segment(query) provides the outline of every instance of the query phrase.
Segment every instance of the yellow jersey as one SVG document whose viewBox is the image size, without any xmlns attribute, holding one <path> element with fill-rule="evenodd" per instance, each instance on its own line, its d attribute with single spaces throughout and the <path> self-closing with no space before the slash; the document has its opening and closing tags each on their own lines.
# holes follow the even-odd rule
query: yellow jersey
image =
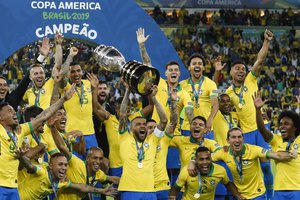
<svg viewBox="0 0 300 200">
<path fill-rule="evenodd" d="M 175 187 L 181 188 L 185 187 L 185 191 L 183 195 L 182 200 L 204 199 L 214 199 L 215 193 L 216 188 L 219 182 L 221 182 L 225 185 L 229 183 L 229 179 L 226 172 L 225 168 L 217 164 L 213 163 L 212 162 L 211 167 L 211 168 L 208 174 L 206 175 L 201 175 L 201 183 L 199 180 L 199 175 L 195 177 L 193 177 L 189 176 L 187 166 L 181 169 L 180 173 L 175 183 Z M 194 196 L 197 192 L 198 194 L 198 189 L 200 189 L 200 198 L 195 198 Z M 202 183 L 201 190 L 198 186 Z"/>
<path fill-rule="evenodd" d="M 240 163 L 240 158 L 234 159 L 233 153 L 230 147 L 228 151 L 224 151 L 224 149 L 218 151 L 212 155 L 212 160 L 215 161 L 223 160 L 226 164 L 230 170 L 232 174 L 234 183 L 238 189 L 239 193 L 244 197 L 248 199 L 252 199 L 259 196 L 264 194 L 266 190 L 263 179 L 263 175 L 260 166 L 260 162 L 259 158 L 268 158 L 269 150 L 264 149 L 258 146 L 247 144 L 242 145 L 242 159 L 241 163 L 242 167 L 242 175 L 241 177 L 237 169 L 238 168 L 236 162 Z"/>
<path fill-rule="evenodd" d="M 218 92 L 217 88 L 216 83 L 207 77 L 203 76 L 203 81 L 201 81 L 195 84 L 192 82 L 191 78 L 189 78 L 180 82 L 180 84 L 183 90 L 187 91 L 192 101 L 194 108 L 194 116 L 202 116 L 206 119 L 208 118 L 211 112 L 211 99 L 213 98 L 217 98 L 218 96 Z M 181 127 L 182 130 L 190 130 L 190 125 L 188 119 L 184 113 L 183 121 Z M 196 100 L 198 95 L 198 105 Z M 201 84 L 201 85 L 199 89 L 199 84 Z"/>
<path fill-rule="evenodd" d="M 158 91 L 156 95 L 156 97 L 157 101 L 161 104 L 168 118 L 169 119 L 170 119 L 171 109 L 170 110 L 170 105 L 169 90 L 167 82 L 164 79 L 160 78 L 160 81 L 158 85 Z M 191 99 L 187 91 L 184 90 L 181 86 L 182 85 L 178 85 L 177 88 L 177 94 L 179 98 L 178 102 L 177 100 L 177 105 L 178 113 L 180 113 L 186 109 L 184 108 L 191 107 L 192 109 L 193 105 Z M 159 121 L 159 117 L 156 108 L 154 107 L 152 118 L 153 119 L 157 122 Z M 178 123 L 175 131 L 174 135 L 181 135 L 180 128 L 180 123 Z M 179 118 L 178 121 L 180 120 Z"/>
<path fill-rule="evenodd" d="M 154 185 L 154 163 L 156 152 L 157 146 L 159 143 L 160 138 L 154 135 L 154 133 L 148 136 L 142 144 L 136 141 L 132 134 L 127 131 L 123 132 L 125 133 L 120 133 L 120 154 L 121 160 L 123 164 L 123 172 L 120 181 L 118 189 L 120 191 L 150 192 L 155 192 Z M 143 158 L 141 164 L 139 164 L 138 157 L 138 148 L 143 150 Z"/>
<path fill-rule="evenodd" d="M 119 122 L 115 115 L 110 115 L 110 117 L 106 120 L 104 122 L 106 132 L 109 145 L 109 167 L 112 168 L 117 168 L 122 167 L 122 164 L 120 156 L 120 137 L 118 129 L 119 127 Z"/>
<path fill-rule="evenodd" d="M 89 179 L 87 179 L 87 170 L 85 162 L 80 159 L 77 156 L 73 155 L 69 158 L 68 159 L 68 163 L 67 176 L 72 183 L 79 183 L 91 185 L 95 187 L 96 183 L 99 182 L 103 182 L 107 180 L 107 176 L 106 175 L 103 171 L 99 170 L 96 173 L 95 177 L 89 177 Z M 58 193 L 58 199 L 61 200 L 80 200 L 86 196 L 86 194 L 74 190 L 70 188 L 65 188 L 67 189 L 61 190 Z"/>
<path fill-rule="evenodd" d="M 298 150 L 300 146 L 300 140 L 299 136 L 289 145 L 291 146 L 287 149 L 290 151 L 291 150 L 296 150 L 298 153 L 298 157 L 288 162 L 276 162 L 275 160 L 276 170 L 276 174 L 274 182 L 274 190 L 300 190 L 300 176 L 299 172 L 300 164 L 299 150 Z M 272 150 L 275 152 L 281 151 L 285 151 L 288 146 L 288 142 L 283 142 L 282 136 L 274 134 L 272 140 L 268 143 L 272 146 Z"/>
<path fill-rule="evenodd" d="M 45 83 L 41 89 L 37 91 L 34 87 L 27 89 L 23 97 L 24 102 L 28 102 L 29 106 L 37 106 L 45 110 L 46 109 L 50 106 L 50 103 L 53 90 L 54 82 L 53 78 L 49 78 Z"/>
<path fill-rule="evenodd" d="M 18 174 L 19 160 L 14 157 L 16 148 L 20 148 L 22 145 L 23 140 L 25 136 L 30 134 L 33 130 L 30 121 L 29 123 L 21 124 L 17 129 L 15 136 L 12 135 L 12 133 L 7 132 L 5 128 L 0 124 L 0 179 L 0 186 L 5 187 L 13 188 L 17 188 L 18 184 L 17 177 Z"/>
<path fill-rule="evenodd" d="M 156 191 L 167 190 L 171 189 L 170 188 L 170 183 L 168 175 L 166 166 L 168 150 L 169 145 L 172 138 L 173 137 L 166 133 L 165 134 L 163 138 L 162 138 L 156 148 L 156 152 L 154 164 L 154 187 Z"/>
<path fill-rule="evenodd" d="M 208 138 L 203 138 L 202 142 L 196 142 L 192 137 L 188 136 L 174 136 L 172 140 L 170 142 L 170 146 L 175 147 L 179 150 L 181 163 L 181 167 L 183 167 L 187 165 L 189 161 L 195 158 L 195 154 L 198 147 L 203 146 L 207 147 L 210 151 L 210 152 L 214 152 L 220 149 L 222 149 L 221 148 L 218 143 L 217 144 L 214 140 L 206 139 Z"/>
<path fill-rule="evenodd" d="M 31 174 L 28 175 L 27 179 L 22 182 L 19 186 L 19 189 L 20 199 L 25 200 L 39 199 L 43 199 L 47 197 L 48 195 L 54 193 L 53 188 L 48 174 L 48 170 L 46 168 L 36 165 L 35 166 L 35 173 Z M 65 181 L 67 182 L 59 182 L 57 186 L 57 191 L 61 189 L 67 188 L 71 186 L 72 183 L 69 181 Z"/>
<path fill-rule="evenodd" d="M 232 85 L 226 90 L 226 94 L 228 94 L 230 98 L 231 103 L 235 106 L 238 119 L 239 119 L 240 126 L 243 131 L 243 133 L 246 133 L 251 132 L 257 129 L 257 124 L 252 122 L 256 122 L 256 110 L 253 102 L 252 95 L 254 95 L 254 92 L 258 91 L 257 78 L 252 72 L 249 72 L 245 79 L 243 87 L 237 88 L 236 88 Z M 242 96 L 242 102 L 239 108 L 239 105 L 240 97 Z M 242 94 L 241 96 L 241 88 L 243 88 Z"/>
<path fill-rule="evenodd" d="M 219 109 L 214 119 L 213 120 L 213 124 L 214 140 L 221 146 L 227 146 L 229 145 L 227 141 L 227 133 L 229 129 L 233 127 L 237 127 L 238 123 L 238 119 L 236 113 L 231 111 L 229 115 L 223 115 Z"/>
<path fill-rule="evenodd" d="M 91 85 L 89 81 L 87 80 L 82 80 L 82 82 L 81 86 L 77 87 L 76 88 L 75 92 L 70 100 L 66 101 L 64 104 L 64 106 L 66 110 L 67 117 L 67 121 L 66 132 L 68 132 L 74 130 L 78 130 L 82 131 L 84 135 L 90 135 L 95 133 L 93 124 L 92 115 L 92 94 Z M 72 86 L 68 82 L 65 88 L 67 90 Z"/>
</svg>

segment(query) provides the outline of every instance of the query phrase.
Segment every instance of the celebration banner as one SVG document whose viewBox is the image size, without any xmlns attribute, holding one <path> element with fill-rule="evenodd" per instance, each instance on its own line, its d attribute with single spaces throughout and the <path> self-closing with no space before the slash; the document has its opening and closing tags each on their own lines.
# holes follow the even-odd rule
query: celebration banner
<svg viewBox="0 0 300 200">
<path fill-rule="evenodd" d="M 165 66 L 168 61 L 174 60 L 180 63 L 182 69 L 184 69 L 183 64 L 172 45 L 152 18 L 133 0 L 88 0 L 68 1 L 70 0 L 60 1 L 10 0 L 0 0 L 1 15 L 0 22 L 1 26 L 0 39 L 0 44 L 1 48 L 0 55 L 0 62 L 3 63 L 12 53 L 25 46 L 41 39 L 45 37 L 54 38 L 56 32 L 60 32 L 66 37 L 82 39 L 92 43 L 113 46 L 119 50 L 124 56 L 127 61 L 132 60 L 142 61 L 141 60 L 138 44 L 136 38 L 136 30 L 140 27 L 145 27 L 145 34 L 150 36 L 146 43 L 146 47 L 152 62 L 153 66 L 159 70 L 163 78 L 164 76 Z M 182 78 L 188 77 L 188 71 L 182 71 Z"/>
</svg>

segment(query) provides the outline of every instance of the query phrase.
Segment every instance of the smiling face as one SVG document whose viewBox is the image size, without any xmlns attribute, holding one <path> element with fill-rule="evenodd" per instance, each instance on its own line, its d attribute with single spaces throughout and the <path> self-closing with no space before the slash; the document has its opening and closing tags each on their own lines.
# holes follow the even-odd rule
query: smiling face
<svg viewBox="0 0 300 200">
<path fill-rule="evenodd" d="M 137 117 L 139 118 L 135 118 L 132 122 L 132 124 L 131 129 L 135 137 L 139 142 L 143 142 L 146 138 L 147 136 L 147 132 L 146 119 L 145 119 L 141 117 Z"/>
<path fill-rule="evenodd" d="M 67 158 L 64 156 L 58 156 L 56 157 L 51 159 L 49 165 L 50 168 L 53 176 L 54 181 L 55 180 L 61 180 L 65 178 L 66 174 L 66 172 L 68 164 Z"/>
<path fill-rule="evenodd" d="M 178 65 L 176 64 L 170 64 L 172 65 L 168 65 L 166 70 L 165 75 L 167 78 L 168 83 L 171 84 L 177 84 L 180 76 L 180 70 Z"/>
<path fill-rule="evenodd" d="M 204 64 L 202 59 L 198 57 L 194 57 L 190 62 L 190 67 L 189 65 L 188 69 L 192 77 L 196 78 L 194 79 L 198 79 L 202 76 L 204 68 L 204 67 L 203 63 Z"/>
<path fill-rule="evenodd" d="M 150 122 L 147 122 L 147 126 L 148 134 L 149 136 L 152 132 L 153 134 L 153 132 L 157 125 L 156 122 L 152 121 L 148 121 Z"/>
<path fill-rule="evenodd" d="M 34 87 L 40 88 L 44 85 L 45 79 L 45 74 L 44 69 L 40 66 L 35 66 L 31 68 L 30 73 L 30 78 L 33 83 L 36 86 Z"/>
<path fill-rule="evenodd" d="M 280 119 L 279 125 L 279 129 L 281 133 L 281 137 L 282 137 L 284 141 L 289 141 L 287 140 L 291 139 L 295 137 L 296 128 L 294 124 L 292 119 L 286 116 Z"/>
<path fill-rule="evenodd" d="M 191 136 L 196 140 L 198 140 L 202 138 L 202 131 L 205 127 L 205 122 L 202 120 L 197 118 L 193 120 L 190 127 L 191 131 Z"/>
<path fill-rule="evenodd" d="M 99 149 L 93 148 L 89 150 L 89 153 L 87 159 L 87 163 L 89 170 L 90 170 L 94 173 L 96 173 L 100 168 L 100 167 L 103 163 L 103 157 L 104 159 L 103 151 Z"/>
<path fill-rule="evenodd" d="M 100 104 L 103 104 L 106 100 L 108 96 L 109 92 L 109 90 L 106 83 L 101 83 L 100 85 L 99 83 L 98 90 L 98 100 Z"/>
<path fill-rule="evenodd" d="M 219 108 L 222 114 L 229 114 L 231 110 L 231 106 L 230 97 L 228 95 L 224 94 L 222 94 L 219 99 Z"/>
<path fill-rule="evenodd" d="M 4 99 L 7 93 L 9 88 L 8 89 L 7 81 L 5 79 L 1 78 L 0 78 L 0 98 L 1 100 Z"/>
<path fill-rule="evenodd" d="M 15 110 L 9 105 L 4 105 L 0 111 L 0 120 L 2 125 L 10 127 L 13 129 L 15 129 L 19 124 Z"/>
<path fill-rule="evenodd" d="M 242 147 L 244 143 L 244 138 L 242 132 L 239 130 L 232 130 L 233 131 L 230 131 L 228 139 L 227 137 L 227 141 L 230 145 L 230 146 L 234 152 L 240 152 L 242 149 Z"/>
<path fill-rule="evenodd" d="M 80 65 L 73 65 L 75 66 L 71 66 L 70 77 L 70 81 L 71 83 L 75 83 L 76 85 L 80 85 L 81 83 L 81 81 L 83 73 L 81 68 Z"/>
<path fill-rule="evenodd" d="M 237 81 L 235 82 L 242 84 L 244 82 L 246 75 L 246 69 L 245 65 L 241 64 L 235 64 L 231 69 L 230 74 L 232 77 L 233 81 Z"/>
<path fill-rule="evenodd" d="M 64 132 L 65 131 L 67 119 L 65 110 L 64 109 L 60 109 L 55 113 L 55 117 L 57 118 L 57 122 L 56 120 L 55 125 L 56 129 L 60 132 Z"/>
<path fill-rule="evenodd" d="M 202 152 L 198 152 L 195 159 L 196 167 L 201 174 L 202 175 L 207 175 L 209 173 L 211 166 L 211 155 L 209 151 L 204 151 Z"/>
</svg>

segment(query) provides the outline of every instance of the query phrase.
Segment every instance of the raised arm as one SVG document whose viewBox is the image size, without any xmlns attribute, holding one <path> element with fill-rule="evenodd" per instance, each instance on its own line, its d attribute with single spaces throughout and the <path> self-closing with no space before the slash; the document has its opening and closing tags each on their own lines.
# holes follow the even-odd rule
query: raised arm
<svg viewBox="0 0 300 200">
<path fill-rule="evenodd" d="M 61 69 L 63 53 L 62 51 L 62 47 L 61 45 L 63 41 L 63 35 L 59 33 L 58 32 L 55 36 L 55 44 L 56 50 L 54 58 L 55 58 L 55 62 L 52 72 L 52 77 L 53 75 L 53 70 L 55 69 L 59 70 Z"/>
<path fill-rule="evenodd" d="M 38 127 L 46 122 L 56 111 L 62 107 L 63 103 L 71 98 L 74 93 L 76 85 L 74 84 L 73 84 L 68 91 L 66 91 L 64 96 L 61 98 L 55 103 L 41 113 L 35 118 L 31 121 L 31 124 L 34 131 L 37 127 Z"/>
<path fill-rule="evenodd" d="M 211 130 L 213 120 L 215 116 L 219 109 L 219 105 L 218 98 L 216 97 L 214 97 L 210 99 L 212 108 L 211 109 L 210 115 L 208 116 L 206 124 L 206 130 L 207 132 Z"/>
<path fill-rule="evenodd" d="M 263 64 L 268 53 L 268 49 L 269 49 L 270 42 L 273 38 L 273 33 L 270 31 L 266 29 L 264 33 L 264 40 L 263 45 L 259 52 L 257 56 L 257 58 L 255 62 L 251 71 L 255 76 L 259 76 L 261 72 Z"/>
<path fill-rule="evenodd" d="M 163 108 L 159 102 L 157 100 L 155 96 L 157 93 L 157 86 L 155 85 L 153 85 L 151 91 L 152 89 L 152 92 L 150 96 L 151 99 L 154 105 L 155 106 L 160 120 L 157 126 L 158 129 L 162 131 L 164 131 L 168 121 L 167 116 Z"/>
<path fill-rule="evenodd" d="M 267 102 L 262 100 L 262 96 L 260 92 L 256 92 L 255 91 L 254 96 L 252 96 L 253 100 L 256 110 L 256 121 L 259 132 L 261 133 L 263 137 L 266 142 L 270 142 L 272 140 L 273 136 L 273 134 L 267 129 L 265 127 L 262 114 L 261 111 L 262 106 Z"/>
<path fill-rule="evenodd" d="M 66 132 L 66 137 L 69 138 L 79 138 L 79 142 L 74 143 L 73 145 L 74 149 L 78 154 L 83 155 L 85 154 L 86 150 L 86 143 L 85 141 L 83 132 L 78 130 L 74 130 L 72 131 L 71 131 L 67 133 Z"/>
<path fill-rule="evenodd" d="M 126 83 L 126 90 L 123 98 L 121 104 L 120 108 L 119 125 L 119 132 L 123 132 L 127 130 L 128 121 L 127 110 L 129 101 L 129 97 L 130 91 L 129 87 Z"/>
<path fill-rule="evenodd" d="M 139 45 L 140 53 L 142 58 L 142 62 L 146 65 L 152 66 L 150 58 L 147 52 L 145 47 L 145 43 L 149 37 L 151 35 L 147 35 L 145 38 L 144 29 L 145 28 L 138 28 L 137 32 L 136 30 L 137 40 Z"/>
<path fill-rule="evenodd" d="M 215 59 L 214 64 L 215 70 L 213 78 L 213 80 L 216 84 L 218 87 L 218 81 L 219 83 L 218 79 L 221 71 L 226 65 L 226 63 L 223 64 L 223 66 L 221 61 L 222 57 L 220 56 L 219 56 Z"/>
<path fill-rule="evenodd" d="M 166 133 L 172 136 L 173 136 L 176 127 L 178 122 L 179 117 L 178 113 L 177 102 L 178 95 L 177 97 L 177 91 L 178 90 L 174 89 L 170 91 L 171 104 L 170 107 L 171 112 L 170 117 L 170 122 L 168 126 L 167 125 Z"/>
</svg>

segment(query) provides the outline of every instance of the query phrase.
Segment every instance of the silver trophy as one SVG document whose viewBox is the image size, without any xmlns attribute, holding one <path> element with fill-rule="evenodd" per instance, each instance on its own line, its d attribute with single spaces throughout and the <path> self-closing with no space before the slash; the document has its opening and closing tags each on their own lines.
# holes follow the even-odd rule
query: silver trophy
<svg viewBox="0 0 300 200">
<path fill-rule="evenodd" d="M 126 62 L 122 54 L 115 48 L 111 46 L 99 45 L 94 51 L 94 57 L 98 65 L 109 71 L 114 72 L 120 72 L 121 76 L 126 83 L 130 86 L 133 91 L 141 95 L 147 95 L 151 93 L 151 89 L 152 85 L 158 85 L 160 77 L 158 70 L 154 68 L 133 60 L 133 61 Z"/>
</svg>

